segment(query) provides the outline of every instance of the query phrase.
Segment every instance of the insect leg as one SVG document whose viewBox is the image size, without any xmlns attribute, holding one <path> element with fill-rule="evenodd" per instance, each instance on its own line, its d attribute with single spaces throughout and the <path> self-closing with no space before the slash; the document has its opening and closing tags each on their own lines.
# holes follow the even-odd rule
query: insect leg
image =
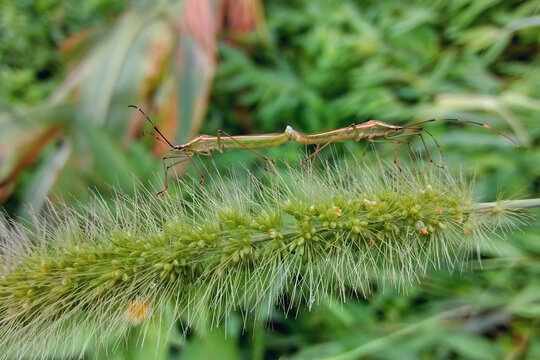
<svg viewBox="0 0 540 360">
<path fill-rule="evenodd" d="M 195 168 L 200 176 L 201 178 L 200 184 L 202 185 L 204 183 L 205 179 L 205 177 L 201 170 L 199 169 L 195 163 L 191 158 L 193 156 L 189 156 L 188 159 Z"/>
<path fill-rule="evenodd" d="M 178 164 L 182 163 L 186 161 L 190 161 L 191 163 L 195 168 L 198 172 L 201 177 L 201 181 L 200 184 L 203 184 L 205 180 L 205 176 L 204 175 L 199 169 L 196 165 L 191 158 L 191 156 L 190 156 L 186 159 L 180 160 L 172 164 L 167 166 L 167 171 L 172 167 Z M 171 158 L 173 158 L 172 156 Z"/>
<path fill-rule="evenodd" d="M 443 155 L 441 147 L 434 136 L 428 131 L 422 128 L 420 129 L 425 132 L 431 137 L 438 149 L 440 158 L 441 164 L 444 162 Z M 444 165 L 441 165 L 441 167 L 444 167 Z"/>
<path fill-rule="evenodd" d="M 389 139 L 394 139 L 398 137 L 405 136 L 419 136 L 420 138 L 426 153 L 427 160 L 433 165 L 439 168 L 443 168 L 445 166 L 437 164 L 433 161 L 422 134 L 423 133 L 417 132 L 419 133 L 412 133 L 399 135 L 394 137 L 390 137 Z M 429 133 L 428 133 L 433 139 L 435 142 L 438 148 L 441 155 L 441 161 L 442 159 L 442 153 L 440 147 L 434 137 Z M 420 128 L 417 130 L 421 130 L 425 131 L 425 130 Z"/>
<path fill-rule="evenodd" d="M 160 196 L 164 194 L 168 189 L 169 185 L 168 184 L 168 172 L 170 168 L 176 165 L 186 161 L 191 161 L 191 159 L 192 155 L 183 154 L 179 154 L 175 155 L 163 156 L 162 160 L 164 172 L 164 189 L 157 193 L 156 196 Z M 178 158 L 182 158 L 182 159 L 173 163 L 174 164 L 167 165 L 166 162 L 167 159 L 176 159 Z"/>
<path fill-rule="evenodd" d="M 313 170 L 313 165 L 315 161 L 316 157 L 317 156 L 315 156 L 311 158 L 310 165 L 310 169 Z M 315 149 L 315 153 L 317 153 L 319 151 L 320 145 L 321 144 L 317 144 Z"/>
<path fill-rule="evenodd" d="M 315 157 L 316 157 L 319 152 L 320 152 L 334 141 L 343 133 L 351 128 L 355 129 L 356 124 L 353 123 L 344 129 L 344 130 L 330 138 L 330 140 L 322 146 L 320 147 L 317 146 L 317 149 L 300 163 L 300 166 L 303 166 L 306 162 Z"/>
<path fill-rule="evenodd" d="M 426 156 L 429 162 L 435 166 L 439 168 L 443 168 L 443 165 L 440 165 L 436 163 L 432 160 L 431 156 L 425 142 L 423 137 L 421 133 L 410 134 L 419 136 L 421 140 L 426 153 Z"/>
<path fill-rule="evenodd" d="M 270 162 L 268 163 L 274 164 L 275 162 L 274 160 L 267 158 L 263 156 L 253 149 L 247 145 L 239 141 L 224 131 L 220 129 L 217 133 L 217 143 L 219 151 L 222 151 L 221 138 L 222 134 L 234 141 L 241 146 L 246 149 L 257 155 L 261 160 L 263 164 L 264 170 L 275 175 L 275 172 L 272 171 L 268 169 L 265 162 Z"/>
<path fill-rule="evenodd" d="M 178 156 L 164 156 L 163 158 L 162 156 L 162 161 L 164 173 L 164 187 L 161 191 L 156 194 L 156 196 L 160 196 L 164 194 L 168 189 L 168 171 L 170 167 L 166 165 L 166 160 L 169 159 L 174 158 L 178 158 Z M 180 161 L 179 162 L 185 161 L 185 159 Z"/>
<path fill-rule="evenodd" d="M 399 152 L 401 147 L 401 143 L 406 141 L 401 140 L 397 140 L 398 147 L 397 148 L 394 158 L 393 162 L 395 166 L 396 166 L 400 173 L 402 170 L 398 164 L 397 165 L 397 160 Z"/>
<path fill-rule="evenodd" d="M 361 160 L 367 153 L 367 150 L 370 144 L 370 141 L 368 140 L 365 145 L 360 156 Z"/>
<path fill-rule="evenodd" d="M 377 142 L 389 142 L 398 144 L 398 145 L 394 158 L 393 162 L 394 164 L 400 172 L 402 171 L 401 167 L 398 165 L 397 161 L 399 152 L 401 148 L 401 144 L 404 143 L 408 145 L 410 151 L 411 151 L 410 144 L 410 142 L 406 140 L 393 140 L 393 138 L 386 138 L 388 139 L 383 139 L 377 140 L 369 139 L 367 140 L 374 143 Z"/>
</svg>

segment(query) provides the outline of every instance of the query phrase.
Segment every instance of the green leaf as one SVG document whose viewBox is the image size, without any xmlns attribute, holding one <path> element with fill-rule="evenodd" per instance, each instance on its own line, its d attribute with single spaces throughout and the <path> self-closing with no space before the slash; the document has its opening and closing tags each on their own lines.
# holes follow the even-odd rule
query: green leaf
<svg viewBox="0 0 540 360">
<path fill-rule="evenodd" d="M 501 350 L 498 347 L 488 340 L 480 336 L 464 332 L 462 333 L 455 332 L 453 333 L 447 333 L 441 336 L 441 340 L 454 351 L 465 358 L 469 359 L 488 360 L 500 358 L 503 354 Z"/>
</svg>

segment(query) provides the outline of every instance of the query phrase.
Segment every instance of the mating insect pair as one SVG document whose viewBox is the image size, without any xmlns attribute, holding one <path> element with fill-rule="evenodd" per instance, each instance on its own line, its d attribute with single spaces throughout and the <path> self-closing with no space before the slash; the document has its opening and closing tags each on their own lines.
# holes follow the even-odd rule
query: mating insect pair
<svg viewBox="0 0 540 360">
<path fill-rule="evenodd" d="M 426 152 L 426 156 L 429 162 L 436 166 L 441 167 L 432 160 L 422 134 L 424 132 L 432 138 L 441 153 L 441 148 L 432 134 L 420 126 L 433 121 L 446 121 L 459 122 L 478 125 L 496 132 L 505 137 L 515 145 L 519 146 L 513 139 L 500 131 L 488 125 L 473 121 L 458 119 L 431 119 L 404 126 L 389 125 L 379 121 L 372 120 L 359 124 L 352 124 L 343 128 L 313 133 L 300 133 L 288 125 L 283 133 L 278 133 L 232 136 L 222 130 L 218 130 L 217 136 L 200 135 L 185 144 L 173 145 L 159 130 L 143 110 L 133 104 L 128 106 L 139 110 L 151 124 L 157 133 L 170 147 L 170 154 L 162 158 L 165 176 L 164 189 L 157 194 L 162 195 L 168 188 L 167 174 L 170 167 L 187 160 L 191 161 L 191 159 L 195 154 L 208 155 L 215 151 L 223 152 L 224 150 L 245 149 L 255 153 L 263 162 L 265 170 L 271 172 L 266 166 L 266 162 L 274 164 L 274 160 L 264 157 L 254 149 L 273 147 L 292 141 L 306 145 L 317 145 L 316 150 L 309 156 L 301 162 L 301 166 L 314 157 L 327 146 L 336 141 L 353 139 L 357 142 L 363 139 L 367 141 L 375 141 L 379 139 L 393 142 L 398 145 L 393 161 L 398 170 L 401 171 L 397 161 L 402 142 L 408 144 L 407 140 L 401 139 L 406 136 L 419 136 Z M 182 159 L 171 165 L 166 164 L 167 159 Z M 203 173 L 193 164 L 199 173 L 202 184 L 205 178 Z"/>
</svg>

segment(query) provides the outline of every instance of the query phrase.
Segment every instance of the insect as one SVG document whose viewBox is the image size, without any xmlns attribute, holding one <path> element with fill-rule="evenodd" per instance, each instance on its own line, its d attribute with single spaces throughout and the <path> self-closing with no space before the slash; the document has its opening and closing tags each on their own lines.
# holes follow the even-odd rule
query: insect
<svg viewBox="0 0 540 360">
<path fill-rule="evenodd" d="M 283 133 L 274 133 L 232 136 L 220 129 L 216 136 L 200 135 L 185 144 L 173 145 L 159 130 L 153 122 L 142 109 L 134 105 L 128 106 L 139 110 L 150 123 L 156 132 L 170 147 L 170 154 L 162 158 L 165 177 L 164 184 L 164 189 L 156 195 L 160 195 L 167 191 L 168 187 L 167 174 L 169 169 L 176 164 L 186 161 L 190 161 L 195 154 L 208 155 L 216 151 L 222 152 L 226 150 L 243 149 L 253 152 L 262 160 L 265 170 L 273 172 L 266 167 L 266 163 L 275 163 L 274 161 L 258 153 L 255 149 L 274 147 L 290 141 L 306 145 L 317 145 L 316 150 L 309 156 L 301 162 L 301 166 L 314 157 L 327 146 L 334 142 L 353 139 L 357 142 L 363 139 L 367 141 L 377 141 L 376 139 L 393 142 L 398 145 L 393 162 L 399 171 L 402 171 L 397 162 L 398 156 L 402 143 L 409 144 L 407 140 L 401 138 L 405 136 L 420 136 L 428 161 L 436 166 L 443 167 L 432 160 L 423 137 L 423 132 L 429 135 L 435 143 L 441 154 L 441 148 L 434 137 L 425 129 L 421 125 L 431 122 L 440 121 L 447 121 L 458 122 L 482 126 L 503 136 L 517 146 L 517 142 L 502 132 L 486 124 L 468 120 L 436 118 L 427 120 L 404 126 L 391 125 L 378 121 L 372 120 L 359 124 L 352 124 L 346 127 L 313 133 L 303 133 L 295 130 L 288 125 Z M 205 179 L 204 175 L 192 161 L 201 178 L 201 185 Z M 171 165 L 166 164 L 167 159 L 181 159 Z"/>
</svg>

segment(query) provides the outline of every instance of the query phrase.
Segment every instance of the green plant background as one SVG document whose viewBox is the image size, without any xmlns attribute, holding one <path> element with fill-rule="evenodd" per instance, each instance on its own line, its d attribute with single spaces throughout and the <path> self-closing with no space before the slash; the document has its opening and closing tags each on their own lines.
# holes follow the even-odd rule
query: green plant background
<svg viewBox="0 0 540 360">
<path fill-rule="evenodd" d="M 240 2 L 201 1 L 197 9 L 193 1 L 125 2 L 112 0 L 66 1 L 47 0 L 0 3 L 0 197 L 4 211 L 14 217 L 25 217 L 27 208 L 41 209 L 46 198 L 68 201 L 76 207 L 91 199 L 89 187 L 109 198 L 112 184 L 128 192 L 140 184 L 161 187 L 159 155 L 166 149 L 154 140 L 149 127 L 126 106 L 132 102 L 144 107 L 171 139 L 178 144 L 199 133 L 215 134 L 219 128 L 233 134 L 283 131 L 287 124 L 307 133 L 376 119 L 400 125 L 437 117 L 456 117 L 487 123 L 512 135 L 522 145 L 518 148 L 484 128 L 443 123 L 428 126 L 443 148 L 447 166 L 475 175 L 477 200 L 540 197 L 540 3 L 533 1 L 460 0 L 456 1 L 267 1 L 245 0 Z M 310 312 L 300 307 L 286 317 L 280 309 L 274 309 L 268 317 L 244 325 L 239 315 L 233 315 L 222 329 L 191 329 L 186 338 L 174 332 L 168 342 L 154 340 L 159 335 L 148 332 L 144 347 L 137 347 L 137 328 L 125 348 L 111 350 L 111 359 L 267 358 L 412 359 L 422 358 L 455 359 L 540 359 L 539 323 L 540 317 L 540 213 L 536 210 L 529 225 L 505 239 L 494 238 L 495 248 L 478 249 L 483 264 L 470 260 L 476 271 L 435 272 L 403 294 L 382 288 L 369 298 L 340 304 L 331 299 Z M 208 176 L 231 167 L 247 167 L 256 173 L 261 170 L 256 155 L 238 150 L 200 160 L 200 166 L 210 168 Z M 289 144 L 262 152 L 275 160 L 298 161 L 299 154 L 309 149 Z M 361 144 L 338 144 L 321 156 L 342 156 L 363 151 Z M 461 304 L 475 310 L 450 322 L 436 315 Z M 395 151 L 393 144 L 378 144 L 369 151 L 389 163 Z M 421 151 L 421 143 L 411 138 L 412 148 Z M 399 157 L 407 162 L 406 150 Z M 191 165 L 186 171 L 197 176 Z M 431 154 L 438 154 L 430 142 Z"/>
</svg>

